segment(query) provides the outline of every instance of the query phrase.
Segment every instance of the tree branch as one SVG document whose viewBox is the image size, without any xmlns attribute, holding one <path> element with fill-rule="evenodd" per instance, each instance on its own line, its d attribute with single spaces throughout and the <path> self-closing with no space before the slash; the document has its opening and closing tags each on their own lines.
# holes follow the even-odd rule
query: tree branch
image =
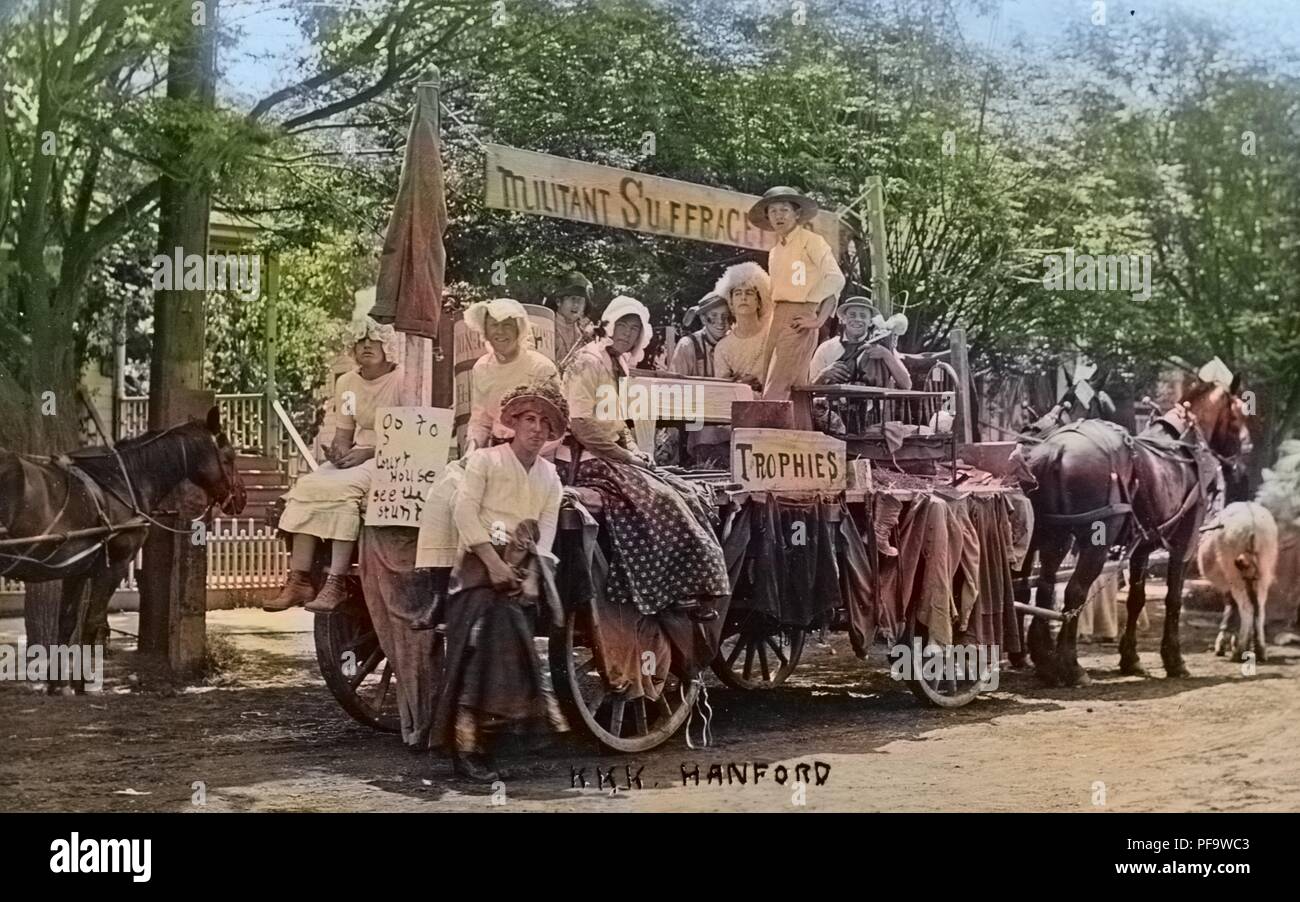
<svg viewBox="0 0 1300 902">
<path fill-rule="evenodd" d="M 391 10 L 346 58 L 311 77 L 291 86 L 276 91 L 259 101 L 245 117 L 250 124 L 256 123 L 278 105 L 327 84 L 350 70 L 358 60 L 363 59 L 377 48 L 380 42 L 394 25 L 399 12 Z"/>
</svg>

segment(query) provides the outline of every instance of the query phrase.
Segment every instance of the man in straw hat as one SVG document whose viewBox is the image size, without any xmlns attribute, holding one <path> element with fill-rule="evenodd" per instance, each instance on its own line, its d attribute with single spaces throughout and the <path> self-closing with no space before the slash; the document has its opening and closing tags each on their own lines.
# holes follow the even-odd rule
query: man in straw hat
<svg viewBox="0 0 1300 902">
<path fill-rule="evenodd" d="M 709 293 L 698 303 L 687 310 L 682 325 L 687 329 L 699 328 L 689 332 L 678 341 L 671 360 L 670 370 L 681 375 L 706 376 L 715 376 L 714 351 L 718 343 L 727 333 L 730 323 L 730 316 L 726 300 L 717 294 Z"/>
<path fill-rule="evenodd" d="M 551 295 L 556 315 L 555 326 L 555 361 L 560 364 L 568 357 L 573 348 L 586 340 L 591 324 L 585 310 L 592 300 L 593 284 L 581 273 L 574 270 L 563 274 Z"/>
<path fill-rule="evenodd" d="M 911 377 L 902 359 L 890 343 L 896 336 L 895 325 L 901 325 L 906 330 L 906 318 L 899 314 L 886 322 L 866 297 L 854 296 L 842 301 L 835 313 L 840 323 L 840 334 L 827 340 L 817 348 L 809 368 L 809 382 L 816 384 L 857 384 L 888 388 L 911 389 Z"/>
<path fill-rule="evenodd" d="M 482 335 L 488 347 L 471 370 L 470 391 L 471 414 L 466 431 L 466 450 L 487 446 L 494 441 L 509 441 L 511 431 L 499 422 L 500 401 L 506 392 L 520 385 L 547 378 L 558 380 L 558 372 L 553 362 L 531 347 L 531 328 L 526 311 L 518 301 L 506 297 L 474 303 L 465 312 L 465 322 L 470 329 Z"/>
<path fill-rule="evenodd" d="M 816 348 L 818 330 L 834 311 L 836 300 L 845 283 L 833 251 L 823 238 L 804 226 L 814 218 L 818 209 L 816 202 L 790 187 L 778 186 L 767 191 L 748 213 L 748 220 L 760 229 L 777 232 L 778 241 L 769 252 L 769 271 L 774 302 L 773 316 L 765 348 L 765 356 L 768 360 L 763 395 L 764 400 L 787 400 L 791 386 L 805 382 L 810 360 Z"/>
<path fill-rule="evenodd" d="M 507 776 L 494 765 L 489 752 L 496 736 L 504 731 L 566 728 L 545 686 L 533 642 L 539 601 L 555 626 L 563 621 L 558 599 L 548 594 L 542 568 L 555 559 L 551 552 L 557 529 L 562 487 L 555 465 L 540 455 L 544 444 L 563 435 L 568 425 L 568 405 L 554 383 L 548 380 L 514 388 L 501 399 L 501 422 L 514 433 L 510 442 L 470 453 L 453 508 L 462 553 L 452 577 L 456 592 L 448 601 L 446 663 L 432 731 L 437 744 L 452 753 L 456 773 L 471 780 L 489 783 Z"/>
</svg>

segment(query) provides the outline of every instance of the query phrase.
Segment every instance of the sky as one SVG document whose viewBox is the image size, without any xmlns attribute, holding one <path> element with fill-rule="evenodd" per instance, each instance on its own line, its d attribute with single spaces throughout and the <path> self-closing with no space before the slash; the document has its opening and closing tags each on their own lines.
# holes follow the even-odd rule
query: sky
<svg viewBox="0 0 1300 902">
<path fill-rule="evenodd" d="M 340 6 L 383 7 L 386 0 L 221 0 L 221 21 L 237 30 L 236 46 L 222 49 L 223 98 L 243 108 L 264 95 L 295 80 L 291 71 L 286 71 L 305 44 L 292 20 L 292 10 L 303 7 Z M 1272 56 L 1289 51 L 1293 60 L 1300 60 L 1300 0 L 1104 0 L 1106 28 L 1142 29 L 1164 6 L 1219 21 L 1238 41 L 1244 53 Z M 959 21 L 963 34 L 971 43 L 993 50 L 994 54 L 1009 53 L 1017 38 L 1044 57 L 1052 57 L 1073 23 L 1091 23 L 1096 0 L 995 0 L 988 16 L 968 10 Z M 817 0 L 804 0 L 808 15 L 815 15 Z M 786 5 L 780 0 L 768 0 L 768 5 Z"/>
</svg>

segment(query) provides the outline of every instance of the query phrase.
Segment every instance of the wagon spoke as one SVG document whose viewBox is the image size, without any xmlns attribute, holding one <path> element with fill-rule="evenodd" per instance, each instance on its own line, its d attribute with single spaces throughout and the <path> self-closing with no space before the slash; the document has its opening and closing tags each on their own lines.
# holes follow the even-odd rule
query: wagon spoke
<svg viewBox="0 0 1300 902">
<path fill-rule="evenodd" d="M 745 642 L 745 648 L 746 654 L 743 669 L 743 679 L 749 680 L 751 674 L 755 648 L 753 642 Z"/>
<path fill-rule="evenodd" d="M 355 691 L 362 681 L 373 672 L 378 665 L 379 661 L 384 659 L 384 654 L 382 648 L 376 647 L 367 658 L 365 662 L 358 668 L 357 672 L 351 681 L 351 688 Z"/>
<path fill-rule="evenodd" d="M 610 727 L 609 733 L 617 738 L 621 736 L 622 724 L 626 702 L 626 698 L 616 698 L 611 702 Z"/>
<path fill-rule="evenodd" d="M 771 672 L 769 666 L 766 650 L 763 643 L 756 643 L 761 665 L 762 673 L 764 682 L 771 682 Z"/>
<path fill-rule="evenodd" d="M 672 715 L 672 708 L 668 698 L 667 688 L 665 685 L 665 690 L 656 701 L 656 706 L 665 718 L 670 718 Z"/>
<path fill-rule="evenodd" d="M 734 663 L 745 645 L 743 639 L 737 634 L 736 642 L 726 660 L 727 667 L 731 667 Z"/>
<path fill-rule="evenodd" d="M 788 659 L 781 649 L 780 644 L 776 642 L 770 637 L 765 640 L 769 646 L 777 656 L 782 666 L 788 666 Z"/>
<path fill-rule="evenodd" d="M 376 709 L 382 709 L 387 696 L 392 676 L 392 662 L 386 660 L 381 680 L 380 694 L 376 705 Z"/>
<path fill-rule="evenodd" d="M 644 735 L 648 733 L 647 718 L 647 714 L 644 695 L 634 700 L 632 708 L 634 726 L 637 735 Z"/>
</svg>

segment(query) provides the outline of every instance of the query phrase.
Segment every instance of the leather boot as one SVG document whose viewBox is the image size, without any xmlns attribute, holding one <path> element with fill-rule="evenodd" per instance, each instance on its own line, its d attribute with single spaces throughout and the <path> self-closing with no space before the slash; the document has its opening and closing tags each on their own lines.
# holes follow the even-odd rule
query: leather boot
<svg viewBox="0 0 1300 902">
<path fill-rule="evenodd" d="M 500 777 L 499 773 L 493 769 L 490 759 L 485 755 L 474 753 L 467 754 L 456 754 L 453 761 L 454 771 L 457 775 L 476 783 L 491 783 L 497 781 Z"/>
<path fill-rule="evenodd" d="M 314 613 L 328 613 L 334 611 L 348 599 L 349 595 L 346 577 L 342 575 L 330 574 L 327 579 L 319 594 L 305 605 L 305 609 Z"/>
<path fill-rule="evenodd" d="M 284 586 L 276 597 L 263 605 L 263 610 L 269 612 L 278 612 L 310 602 L 316 594 L 311 582 L 310 574 L 306 571 L 292 570 L 289 575 Z"/>
</svg>

